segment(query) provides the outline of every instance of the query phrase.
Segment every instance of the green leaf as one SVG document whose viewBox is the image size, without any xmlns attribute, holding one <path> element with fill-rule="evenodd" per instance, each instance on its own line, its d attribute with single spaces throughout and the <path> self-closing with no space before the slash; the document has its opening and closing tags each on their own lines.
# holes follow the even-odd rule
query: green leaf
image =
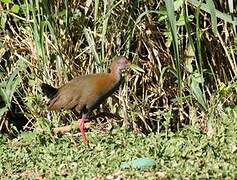
<svg viewBox="0 0 237 180">
<path fill-rule="evenodd" d="M 99 55 L 95 46 L 95 43 L 94 38 L 90 29 L 84 28 L 83 32 L 84 32 L 86 39 L 89 45 L 91 51 L 93 55 L 95 60 L 97 63 L 97 64 L 101 65 L 102 63 L 99 57 Z"/>
<path fill-rule="evenodd" d="M 12 12 L 14 13 L 18 13 L 20 8 L 20 6 L 16 4 L 14 4 L 11 9 Z"/>
<path fill-rule="evenodd" d="M 228 4 L 230 12 L 231 13 L 235 12 L 234 11 L 234 4 L 233 0 L 228 0 Z"/>
<path fill-rule="evenodd" d="M 132 64 L 128 67 L 130 68 L 134 71 L 138 73 L 140 72 L 144 73 L 145 71 L 140 67 L 134 64 Z"/>
<path fill-rule="evenodd" d="M 223 20 L 233 24 L 233 25 L 237 25 L 237 18 L 221 12 L 219 10 L 215 10 L 216 16 L 217 17 Z M 202 3 L 201 2 L 201 7 L 200 5 L 200 1 L 194 0 L 187 0 L 189 4 L 194 5 L 192 6 L 198 7 L 199 5 L 201 10 L 202 10 L 206 12 L 211 13 L 210 10 L 210 8 L 206 5 L 208 4 Z"/>
<path fill-rule="evenodd" d="M 200 86 L 203 82 L 204 80 L 201 76 L 200 74 L 196 73 L 191 76 L 191 81 L 190 88 L 191 92 L 194 97 L 202 107 L 205 111 L 207 111 L 207 107 L 206 102 L 204 98 L 204 96 L 200 87 Z"/>
<path fill-rule="evenodd" d="M 212 0 L 207 0 L 207 6 L 209 7 L 211 15 L 212 29 L 213 32 L 216 37 L 217 34 L 217 24 L 216 9 L 214 3 Z"/>
<path fill-rule="evenodd" d="M 20 83 L 21 79 L 18 74 L 19 74 L 19 70 L 17 68 L 10 76 L 6 81 L 2 81 L 0 84 L 0 95 L 2 99 L 5 103 L 5 107 L 8 108 L 10 108 L 11 104 L 11 101 L 13 97 L 14 92 L 16 91 L 17 87 Z M 4 110 L 5 112 L 5 109 Z"/>
<path fill-rule="evenodd" d="M 0 25 L 2 29 L 5 29 L 5 25 L 7 20 L 7 17 L 5 13 L 2 13 L 1 20 L 0 24 L 1 23 Z"/>
<path fill-rule="evenodd" d="M 184 1 L 182 0 L 176 0 L 174 3 L 174 10 L 176 11 L 183 5 Z"/>
<path fill-rule="evenodd" d="M 3 2 L 5 4 L 12 3 L 12 1 L 10 0 L 1 0 L 1 2 Z"/>
<path fill-rule="evenodd" d="M 23 141 L 27 142 L 31 142 L 35 140 L 36 139 L 36 135 L 38 135 L 34 132 L 22 132 L 20 136 Z"/>
<path fill-rule="evenodd" d="M 0 116 L 3 116 L 4 113 L 8 111 L 8 108 L 6 107 L 2 107 L 4 108 L 0 108 Z"/>
<path fill-rule="evenodd" d="M 189 64 L 185 65 L 186 70 L 190 73 L 194 72 L 193 71 L 193 67 L 192 64 Z"/>
<path fill-rule="evenodd" d="M 175 13 L 174 7 L 174 3 L 173 0 L 165 0 L 165 3 L 168 14 L 167 13 L 168 17 L 169 23 L 171 29 L 172 37 L 172 42 L 173 48 L 175 52 L 175 56 L 176 72 L 178 80 L 179 95 L 177 96 L 182 97 L 182 86 L 181 69 L 180 56 L 179 49 L 178 32 L 176 26 L 177 25 Z"/>
</svg>

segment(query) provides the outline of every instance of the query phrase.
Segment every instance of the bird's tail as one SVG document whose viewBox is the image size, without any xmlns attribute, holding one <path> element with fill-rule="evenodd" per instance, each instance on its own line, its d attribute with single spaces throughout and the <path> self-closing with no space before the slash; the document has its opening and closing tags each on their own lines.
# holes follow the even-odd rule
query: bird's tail
<svg viewBox="0 0 237 180">
<path fill-rule="evenodd" d="M 53 87 L 52 86 L 45 83 L 42 83 L 41 86 L 42 91 L 47 97 L 51 99 L 58 93 L 58 89 Z"/>
</svg>

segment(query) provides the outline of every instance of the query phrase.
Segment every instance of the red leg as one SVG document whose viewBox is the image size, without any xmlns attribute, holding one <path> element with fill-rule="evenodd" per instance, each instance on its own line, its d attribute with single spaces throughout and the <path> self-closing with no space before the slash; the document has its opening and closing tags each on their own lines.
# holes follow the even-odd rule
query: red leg
<svg viewBox="0 0 237 180">
<path fill-rule="evenodd" d="M 85 120 L 85 116 L 83 115 L 81 119 L 78 121 L 80 121 L 79 126 L 81 133 L 83 141 L 84 144 L 88 144 L 88 143 L 85 133 L 85 126 L 84 122 Z"/>
</svg>

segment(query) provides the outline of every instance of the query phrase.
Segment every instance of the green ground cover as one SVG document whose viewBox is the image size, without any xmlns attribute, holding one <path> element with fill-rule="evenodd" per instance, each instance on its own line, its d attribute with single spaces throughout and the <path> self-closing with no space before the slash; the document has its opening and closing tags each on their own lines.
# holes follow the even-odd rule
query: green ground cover
<svg viewBox="0 0 237 180">
<path fill-rule="evenodd" d="M 237 158 L 236 154 L 237 150 L 237 137 L 236 133 L 237 129 L 237 108 L 232 109 L 228 108 L 217 121 L 213 135 L 210 136 L 191 126 L 187 126 L 174 133 L 169 131 L 158 134 L 152 133 L 146 136 L 141 134 L 136 134 L 123 128 L 115 127 L 108 135 L 95 130 L 87 133 L 90 143 L 89 147 L 83 145 L 80 137 L 74 137 L 67 135 L 58 137 L 54 137 L 47 133 L 27 132 L 21 133 L 20 137 L 10 140 L 2 135 L 0 141 L 0 173 L 2 178 L 9 178 L 18 179 L 19 177 L 26 178 L 35 178 L 39 177 L 52 178 L 64 178 L 68 179 L 75 178 L 86 179 L 99 178 L 106 179 L 123 177 L 127 179 L 137 179 L 147 177 L 151 179 L 162 178 L 211 178 L 215 179 L 224 178 L 228 178 L 233 179 L 237 177 Z M 148 169 L 129 169 L 121 170 L 120 163 L 141 157 L 150 158 L 156 160 L 156 166 Z"/>
</svg>

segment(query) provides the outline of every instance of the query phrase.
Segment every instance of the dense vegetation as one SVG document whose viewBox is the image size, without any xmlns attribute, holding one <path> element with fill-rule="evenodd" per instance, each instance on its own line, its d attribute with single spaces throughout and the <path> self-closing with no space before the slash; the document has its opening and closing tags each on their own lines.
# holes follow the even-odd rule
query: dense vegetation
<svg viewBox="0 0 237 180">
<path fill-rule="evenodd" d="M 28 0 L 22 1 L 0 0 L 0 130 L 5 134 L 0 136 L 0 175 L 13 177 L 24 176 L 45 177 L 66 176 L 105 177 L 118 171 L 120 162 L 146 156 L 154 159 L 158 162 L 156 168 L 145 171 L 119 171 L 119 175 L 132 178 L 144 176 L 157 177 L 163 176 L 170 177 L 184 177 L 215 178 L 236 177 L 236 118 L 236 82 L 237 66 L 236 62 L 237 48 L 236 28 L 237 20 L 235 16 L 237 8 L 233 1 L 218 1 L 208 0 L 204 1 L 190 0 L 141 1 L 105 0 L 68 1 Z M 92 146 L 88 148 L 83 146 L 79 137 L 71 137 L 67 135 L 54 138 L 50 133 L 51 128 L 64 124 L 68 124 L 77 118 L 70 112 L 65 111 L 49 113 L 45 108 L 46 101 L 40 89 L 40 83 L 45 82 L 58 87 L 74 77 L 84 74 L 106 71 L 113 57 L 119 55 L 126 55 L 137 67 L 127 73 L 125 82 L 118 92 L 97 110 L 88 129 L 88 133 Z"/>
</svg>

